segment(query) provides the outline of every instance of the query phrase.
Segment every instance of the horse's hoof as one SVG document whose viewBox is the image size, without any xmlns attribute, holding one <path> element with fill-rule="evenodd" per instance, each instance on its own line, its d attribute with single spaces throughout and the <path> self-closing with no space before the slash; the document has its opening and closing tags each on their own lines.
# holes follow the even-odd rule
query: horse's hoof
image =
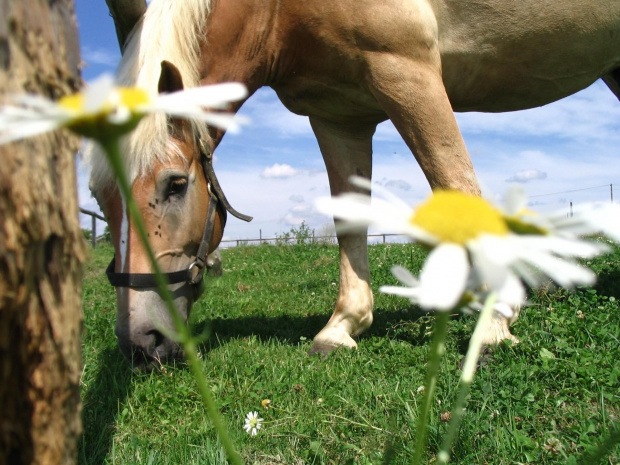
<svg viewBox="0 0 620 465">
<path fill-rule="evenodd" d="M 357 348 L 356 342 L 344 331 L 338 328 L 324 328 L 314 339 L 313 345 L 311 349 L 308 353 L 310 355 L 316 355 L 318 354 L 324 356 L 337 349 L 343 347 L 351 349 Z"/>
<path fill-rule="evenodd" d="M 483 341 L 483 344 L 489 346 L 496 346 L 500 344 L 505 340 L 510 340 L 514 345 L 520 342 L 518 338 L 511 333 L 509 327 L 509 321 L 504 317 L 496 313 L 492 319 L 489 327 L 485 334 Z"/>
</svg>

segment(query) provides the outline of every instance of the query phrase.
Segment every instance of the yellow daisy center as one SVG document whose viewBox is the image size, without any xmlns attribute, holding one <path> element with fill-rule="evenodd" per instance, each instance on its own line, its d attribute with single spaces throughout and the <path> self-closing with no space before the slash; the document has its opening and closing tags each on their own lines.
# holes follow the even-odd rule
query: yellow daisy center
<svg viewBox="0 0 620 465">
<path fill-rule="evenodd" d="M 64 96 L 58 101 L 58 105 L 66 109 L 71 110 L 77 112 L 82 112 L 84 108 L 84 99 L 83 95 L 78 93 L 78 94 Z"/>
<path fill-rule="evenodd" d="M 143 89 L 137 88 L 121 87 L 117 89 L 118 102 L 111 102 L 109 98 L 97 111 L 98 114 L 105 114 L 113 111 L 116 106 L 124 106 L 133 112 L 137 107 L 150 101 L 148 94 Z M 62 97 L 58 102 L 60 106 L 77 113 L 85 113 L 85 98 L 83 93 L 78 93 Z"/>
<path fill-rule="evenodd" d="M 112 90 L 105 100 L 98 107 L 87 109 L 87 100 L 84 94 L 80 93 L 63 97 L 58 101 L 58 105 L 68 110 L 72 119 L 65 125 L 74 132 L 80 135 L 99 140 L 103 140 L 121 136 L 134 129 L 142 117 L 147 111 L 140 106 L 151 102 L 148 93 L 138 88 L 122 87 Z M 114 120 L 110 118 L 113 114 L 121 117 Z"/>
<path fill-rule="evenodd" d="M 501 212 L 486 201 L 480 197 L 450 190 L 436 191 L 426 202 L 416 209 L 410 219 L 410 223 L 430 233 L 442 242 L 449 242 L 464 245 L 468 241 L 477 237 L 482 234 L 505 235 L 509 234 L 509 228 Z"/>
<path fill-rule="evenodd" d="M 138 88 L 133 88 L 123 87 L 119 89 L 121 103 L 131 109 L 147 103 L 150 101 L 148 93 L 142 89 Z"/>
</svg>

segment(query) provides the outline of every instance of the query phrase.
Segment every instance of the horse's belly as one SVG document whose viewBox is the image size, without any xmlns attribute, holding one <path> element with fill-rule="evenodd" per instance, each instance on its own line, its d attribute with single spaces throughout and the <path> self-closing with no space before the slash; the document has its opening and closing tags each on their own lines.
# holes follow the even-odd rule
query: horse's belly
<svg viewBox="0 0 620 465">
<path fill-rule="evenodd" d="M 603 75 L 620 66 L 620 1 L 605 2 L 578 0 L 559 0 L 554 3 L 522 0 L 513 11 L 501 10 L 497 0 L 488 0 L 484 2 L 465 2 L 460 5 L 476 5 L 478 10 L 469 12 L 474 16 L 465 23 L 468 11 L 460 11 L 460 18 L 443 18 L 440 24 L 446 32 L 439 31 L 444 83 L 455 111 L 509 111 L 539 106 L 570 95 L 586 87 Z M 479 9 L 485 4 L 484 15 Z"/>
<path fill-rule="evenodd" d="M 322 82 L 317 79 L 306 79 L 302 77 L 298 77 L 287 82 L 272 86 L 287 109 L 292 112 L 301 115 L 318 117 L 344 123 L 354 121 L 358 122 L 362 121 L 378 123 L 387 119 L 387 115 L 364 85 L 360 85 L 361 80 L 357 84 L 347 81 L 337 82 L 328 78 Z"/>
</svg>

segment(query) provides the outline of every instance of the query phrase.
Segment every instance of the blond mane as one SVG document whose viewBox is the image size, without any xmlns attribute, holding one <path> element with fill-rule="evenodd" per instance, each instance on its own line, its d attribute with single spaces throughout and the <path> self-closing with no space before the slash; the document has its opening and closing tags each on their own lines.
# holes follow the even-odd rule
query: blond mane
<svg viewBox="0 0 620 465">
<path fill-rule="evenodd" d="M 140 87 L 152 92 L 157 92 L 162 60 L 167 60 L 174 64 L 179 70 L 186 88 L 198 86 L 199 77 L 197 73 L 200 34 L 204 33 L 205 22 L 210 12 L 211 0 L 153 0 L 143 18 L 136 26 L 129 39 L 116 73 L 116 81 L 118 85 Z M 164 159 L 178 152 L 170 142 L 166 117 L 158 114 L 144 118 L 137 127 L 123 142 L 123 149 L 127 170 L 131 180 L 143 173 L 156 161 Z M 95 191 L 113 181 L 113 176 L 99 147 L 94 144 L 86 153 L 86 159 L 91 167 L 91 188 Z M 195 123 L 196 129 L 206 136 L 206 129 L 203 124 Z"/>
</svg>

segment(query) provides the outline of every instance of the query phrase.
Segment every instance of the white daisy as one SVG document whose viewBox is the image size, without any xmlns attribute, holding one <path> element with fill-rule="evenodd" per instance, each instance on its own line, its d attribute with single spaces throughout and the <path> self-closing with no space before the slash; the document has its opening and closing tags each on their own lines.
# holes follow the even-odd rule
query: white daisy
<svg viewBox="0 0 620 465">
<path fill-rule="evenodd" d="M 255 436 L 258 432 L 261 427 L 262 418 L 258 418 L 258 412 L 254 411 L 255 412 L 250 412 L 246 415 L 244 427 L 245 431 L 253 436 Z"/>
<path fill-rule="evenodd" d="M 527 208 L 527 196 L 522 188 L 514 186 L 507 193 L 503 210 L 512 228 L 518 232 L 523 224 L 538 228 L 539 232 L 550 233 L 563 237 L 573 238 L 586 235 L 603 234 L 616 242 L 620 242 L 620 207 L 616 204 L 607 204 L 595 206 L 589 205 L 578 207 L 573 215 L 567 215 L 565 211 L 558 211 L 543 215 L 533 212 Z M 527 228 L 521 234 L 528 234 Z"/>
<path fill-rule="evenodd" d="M 402 268 L 396 268 L 393 273 L 406 287 L 382 287 L 382 291 L 407 297 L 426 309 L 448 310 L 464 303 L 472 292 L 478 296 L 481 289 L 496 292 L 500 312 L 509 314 L 506 305 L 515 306 L 522 304 L 525 299 L 525 291 L 521 278 L 531 285 L 539 285 L 545 275 L 564 287 L 593 284 L 595 276 L 592 271 L 575 263 L 573 258 L 588 258 L 608 250 L 602 243 L 580 239 L 577 234 L 612 230 L 618 218 L 606 222 L 606 227 L 602 229 L 594 216 L 574 217 L 568 226 L 553 217 L 538 216 L 524 209 L 520 193 L 508 193 L 506 211 L 500 210 L 482 198 L 455 191 L 435 191 L 425 203 L 412 210 L 403 201 L 377 186 L 372 186 L 384 198 L 370 198 L 359 194 L 348 194 L 332 199 L 322 199 L 316 204 L 319 211 L 332 214 L 343 222 L 339 229 L 351 230 L 375 226 L 406 235 L 432 249 L 420 275 L 419 281 Z M 359 187 L 370 188 L 370 182 L 355 177 L 352 182 Z"/>
<path fill-rule="evenodd" d="M 167 94 L 153 95 L 142 89 L 133 87 L 115 87 L 112 76 L 104 75 L 93 82 L 91 86 L 80 93 L 63 97 L 56 102 L 37 95 L 17 95 L 10 97 L 10 104 L 0 107 L 0 145 L 47 132 L 61 127 L 65 127 L 80 135 L 99 140 L 109 137 L 118 137 L 134 129 L 142 117 L 151 113 L 160 112 L 187 119 L 195 119 L 233 131 L 236 127 L 232 115 L 208 111 L 204 108 L 221 109 L 230 102 L 242 99 L 247 95 L 247 90 L 242 84 L 230 83 L 187 89 Z"/>
</svg>

